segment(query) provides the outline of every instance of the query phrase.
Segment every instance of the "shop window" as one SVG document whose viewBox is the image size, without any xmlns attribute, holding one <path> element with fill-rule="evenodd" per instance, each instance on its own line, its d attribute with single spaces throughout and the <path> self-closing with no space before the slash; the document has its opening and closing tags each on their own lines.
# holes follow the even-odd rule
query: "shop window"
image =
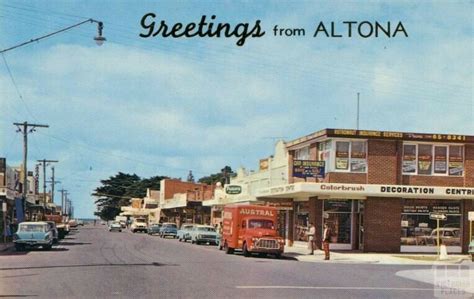
<svg viewBox="0 0 474 299">
<path fill-rule="evenodd" d="M 336 144 L 336 164 L 335 166 L 336 170 L 348 170 L 349 164 L 349 152 L 350 142 L 337 141 Z"/>
<path fill-rule="evenodd" d="M 464 162 L 463 153 L 463 147 L 461 146 L 450 146 L 449 149 L 449 175 L 452 176 L 462 176 L 463 174 L 463 160 Z"/>
<path fill-rule="evenodd" d="M 435 175 L 439 175 L 462 176 L 464 171 L 464 165 L 463 146 L 457 145 L 437 145 L 424 143 L 422 144 L 403 144 L 402 170 L 403 174 Z"/>
<path fill-rule="evenodd" d="M 295 150 L 295 154 L 294 159 L 297 160 L 310 160 L 310 151 L 309 146 L 303 148 Z"/>
<path fill-rule="evenodd" d="M 335 170 L 340 171 L 360 172 L 362 173 L 367 171 L 367 147 L 365 141 L 336 141 L 335 158 Z"/>
<path fill-rule="evenodd" d="M 295 209 L 295 240 L 298 241 L 307 241 L 309 237 L 305 234 L 308 230 L 309 226 L 309 203 L 307 202 L 300 202 L 296 204 Z"/>
<path fill-rule="evenodd" d="M 456 202 L 444 202 L 438 201 L 428 204 L 420 204 L 416 200 L 408 201 L 403 207 L 403 211 L 401 219 L 401 246 L 437 246 L 437 221 L 430 219 L 429 215 L 433 212 L 442 213 L 447 215 L 446 221 L 441 221 L 439 229 L 440 240 L 441 244 L 448 246 L 461 246 L 461 226 L 460 203 Z"/>
<path fill-rule="evenodd" d="M 418 148 L 418 174 L 430 175 L 432 171 L 432 145 L 420 144 Z"/>
<path fill-rule="evenodd" d="M 416 164 L 417 166 L 416 157 L 416 145 L 412 144 L 405 144 L 403 148 L 403 163 L 402 168 L 404 173 L 410 174 L 412 173 L 416 173 Z"/>
<path fill-rule="evenodd" d="M 352 200 L 324 200 L 324 213 L 325 223 L 329 225 L 332 230 L 332 238 L 331 243 L 347 244 L 351 244 L 351 224 Z"/>
</svg>

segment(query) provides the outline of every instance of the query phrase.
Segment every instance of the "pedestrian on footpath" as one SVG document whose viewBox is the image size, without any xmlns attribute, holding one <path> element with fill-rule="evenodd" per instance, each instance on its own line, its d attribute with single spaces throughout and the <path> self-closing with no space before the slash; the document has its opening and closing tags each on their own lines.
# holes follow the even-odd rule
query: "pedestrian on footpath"
<svg viewBox="0 0 474 299">
<path fill-rule="evenodd" d="M 316 248 L 316 235 L 315 237 L 316 230 L 313 222 L 310 222 L 310 226 L 306 234 L 308 238 L 308 248 L 310 251 L 309 255 L 313 255 Z"/>
<path fill-rule="evenodd" d="M 325 260 L 329 260 L 330 259 L 329 244 L 331 240 L 332 231 L 328 225 L 329 224 L 324 224 L 323 239 L 323 243 L 322 241 L 323 248 L 325 255 Z"/>
</svg>

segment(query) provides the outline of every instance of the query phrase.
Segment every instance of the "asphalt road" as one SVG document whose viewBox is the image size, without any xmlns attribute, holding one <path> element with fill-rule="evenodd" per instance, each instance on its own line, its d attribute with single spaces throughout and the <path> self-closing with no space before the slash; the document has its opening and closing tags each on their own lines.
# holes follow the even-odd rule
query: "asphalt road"
<svg viewBox="0 0 474 299">
<path fill-rule="evenodd" d="M 83 226 L 69 235 L 50 251 L 37 250 L 22 252 L 11 251 L 0 253 L 0 297 L 77 298 L 349 298 L 434 298 L 433 285 L 397 276 L 397 271 L 402 271 L 428 268 L 421 266 L 411 266 L 327 263 L 309 263 L 288 259 L 280 259 L 255 257 L 245 258 L 241 254 L 227 255 L 214 246 L 204 245 L 183 244 L 173 239 L 165 239 L 140 233 L 134 234 L 128 231 L 122 232 L 108 232 L 105 226 Z"/>
</svg>

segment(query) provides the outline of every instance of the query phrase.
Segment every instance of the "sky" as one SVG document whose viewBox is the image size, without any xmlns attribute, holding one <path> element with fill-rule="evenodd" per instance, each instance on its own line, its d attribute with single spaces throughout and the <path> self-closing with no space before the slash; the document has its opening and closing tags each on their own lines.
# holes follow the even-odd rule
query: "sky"
<svg viewBox="0 0 474 299">
<path fill-rule="evenodd" d="M 0 61 L 0 157 L 6 157 L 8 166 L 21 164 L 23 152 L 22 136 L 12 123 L 25 121 L 50 125 L 29 135 L 28 166 L 31 171 L 38 159 L 60 160 L 56 165 L 57 190 L 63 188 L 69 191 L 78 218 L 92 217 L 96 208 L 91 194 L 101 181 L 120 172 L 134 173 L 144 178 L 159 175 L 185 179 L 191 169 L 196 179 L 219 171 L 224 165 L 257 169 L 259 159 L 272 155 L 276 139 L 291 140 L 325 128 L 356 128 L 357 93 L 360 94 L 360 129 L 474 135 L 473 70 L 473 1 L 370 1 L 362 3 L 354 1 L 184 1 L 0 1 L 0 50 L 64 28 L 90 18 L 104 22 L 104 35 L 108 40 L 99 48 L 92 39 L 97 33 L 97 25 L 88 23 L 40 41 L 4 53 Z M 156 13 L 156 22 L 164 20 L 169 24 L 199 22 L 202 16 L 216 15 L 215 21 L 232 24 L 249 23 L 251 27 L 258 19 L 266 35 L 259 38 L 248 38 L 242 47 L 236 45 L 236 38 L 162 38 L 142 38 L 138 35 L 147 31 L 140 26 L 141 17 L 150 12 Z M 332 22 L 337 33 L 347 32 L 344 21 L 403 24 L 408 36 L 360 38 L 312 36 L 321 21 L 330 30 Z M 278 28 L 305 29 L 305 36 L 274 36 L 273 28 L 276 24 Z"/>
</svg>

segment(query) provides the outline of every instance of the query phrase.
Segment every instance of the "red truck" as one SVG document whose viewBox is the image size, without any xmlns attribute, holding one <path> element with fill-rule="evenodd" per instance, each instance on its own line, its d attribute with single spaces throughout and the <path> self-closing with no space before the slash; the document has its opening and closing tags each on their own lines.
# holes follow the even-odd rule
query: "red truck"
<svg viewBox="0 0 474 299">
<path fill-rule="evenodd" d="M 249 257 L 252 253 L 269 254 L 273 254 L 276 258 L 280 258 L 284 248 L 284 240 L 279 236 L 276 228 L 277 216 L 277 209 L 272 207 L 252 205 L 232 205 L 224 207 L 223 220 L 223 224 L 221 244 L 227 254 L 233 253 L 235 248 L 243 251 L 244 256 Z"/>
</svg>

